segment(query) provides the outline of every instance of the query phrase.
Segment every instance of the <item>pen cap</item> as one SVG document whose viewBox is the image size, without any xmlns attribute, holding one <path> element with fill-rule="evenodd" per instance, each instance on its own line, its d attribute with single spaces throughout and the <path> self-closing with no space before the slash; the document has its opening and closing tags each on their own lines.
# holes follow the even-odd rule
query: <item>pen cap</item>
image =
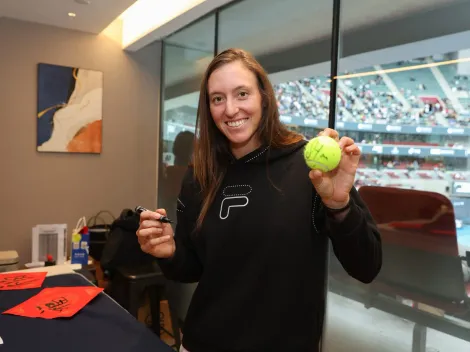
<svg viewBox="0 0 470 352">
<path fill-rule="evenodd" d="M 141 213 L 144 211 L 147 211 L 147 209 L 141 206 L 137 206 L 135 209 L 135 212 L 140 214 Z"/>
</svg>

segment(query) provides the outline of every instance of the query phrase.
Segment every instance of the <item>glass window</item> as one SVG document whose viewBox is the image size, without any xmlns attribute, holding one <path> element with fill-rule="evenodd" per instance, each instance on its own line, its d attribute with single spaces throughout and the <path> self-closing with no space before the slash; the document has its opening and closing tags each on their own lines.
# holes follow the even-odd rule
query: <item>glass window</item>
<svg viewBox="0 0 470 352">
<path fill-rule="evenodd" d="M 329 277 L 328 311 L 325 344 L 328 351 L 466 351 L 470 351 L 470 274 L 466 255 L 470 249 L 470 173 L 468 161 L 470 134 L 470 50 L 469 32 L 464 32 L 466 18 L 459 13 L 470 10 L 469 2 L 437 1 L 394 2 L 376 1 L 372 8 L 369 1 L 343 2 L 341 23 L 343 51 L 339 69 L 336 126 L 340 132 L 354 138 L 363 150 L 356 185 L 377 223 L 382 236 L 383 250 L 383 264 L 381 272 L 372 284 L 363 284 L 350 278 L 333 255 L 330 260 Z M 312 89 L 318 89 L 326 78 L 321 76 Z M 300 128 L 313 132 L 312 128 L 304 125 Z"/>
<path fill-rule="evenodd" d="M 158 192 L 158 206 L 166 209 L 170 219 L 176 219 L 176 200 L 181 186 L 182 178 L 190 160 L 195 129 L 200 82 L 207 66 L 213 58 L 215 31 L 215 15 L 211 15 L 187 27 L 165 39 L 163 45 L 163 94 L 160 153 Z"/>
<path fill-rule="evenodd" d="M 210 15 L 187 27 L 165 39 L 163 43 L 162 78 L 163 78 L 162 87 L 163 95 L 162 99 L 159 152 L 158 207 L 166 209 L 169 218 L 176 221 L 176 204 L 183 178 L 190 160 L 196 123 L 200 81 L 207 66 L 213 58 L 215 30 L 215 15 Z M 185 284 L 169 281 L 166 288 L 166 293 L 180 321 L 184 322 L 187 310 L 193 293 L 197 284 Z"/>
<path fill-rule="evenodd" d="M 268 73 L 272 74 L 282 72 L 281 76 L 271 78 L 273 82 L 286 83 L 305 76 L 306 74 L 298 69 L 317 63 L 328 61 L 330 53 L 330 43 L 332 8 L 332 0 L 316 1 L 294 0 L 287 1 L 277 0 L 251 0 L 237 2 L 233 5 L 220 11 L 219 16 L 219 24 L 218 47 L 220 51 L 233 47 L 241 48 L 250 52 L 257 58 Z M 313 40 L 319 40 L 323 44 L 319 51 L 314 49 Z M 325 67 L 324 75 L 328 72 L 328 66 Z"/>
<path fill-rule="evenodd" d="M 326 128 L 329 109 L 329 78 L 330 64 L 332 15 L 333 4 L 332 0 L 316 1 L 294 0 L 290 1 L 274 0 L 251 0 L 239 2 L 221 11 L 219 15 L 219 51 L 232 47 L 239 47 L 252 53 L 268 73 L 275 90 L 282 121 L 291 129 L 302 132 L 309 138 L 318 132 L 311 126 Z"/>
<path fill-rule="evenodd" d="M 158 196 L 158 206 L 168 209 L 169 218 L 175 218 L 176 199 L 181 183 L 181 176 L 187 165 L 195 126 L 200 80 L 213 55 L 216 37 L 218 52 L 231 47 L 238 47 L 252 52 L 267 71 L 276 91 L 281 118 L 285 124 L 311 138 L 328 125 L 331 79 L 337 79 L 336 127 L 341 133 L 355 139 L 362 151 L 355 184 L 379 226 L 383 245 L 383 268 L 373 284 L 363 284 L 351 278 L 342 268 L 330 249 L 328 302 L 323 349 L 334 352 L 347 351 L 443 351 L 462 352 L 470 350 L 470 170 L 470 36 L 467 17 L 470 12 L 470 2 L 454 0 L 344 1 L 341 14 L 341 57 L 338 77 L 330 77 L 331 33 L 333 0 L 313 1 L 250 0 L 237 2 L 220 10 L 217 36 L 215 36 L 215 15 L 208 16 L 167 38 L 163 45 L 163 89 Z"/>
</svg>

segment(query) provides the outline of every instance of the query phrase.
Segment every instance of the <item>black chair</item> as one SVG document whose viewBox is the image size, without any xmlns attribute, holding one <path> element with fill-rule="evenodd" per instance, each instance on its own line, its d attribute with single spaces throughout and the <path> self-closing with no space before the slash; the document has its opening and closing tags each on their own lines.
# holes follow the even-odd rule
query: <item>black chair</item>
<svg viewBox="0 0 470 352">
<path fill-rule="evenodd" d="M 110 294 L 120 304 L 132 315 L 137 318 L 143 295 L 148 293 L 150 302 L 151 320 L 152 322 L 151 327 L 152 331 L 160 337 L 161 328 L 160 325 L 160 302 L 166 295 L 166 289 L 167 281 L 157 264 L 134 267 L 121 267 L 117 269 L 111 283 Z M 169 334 L 174 337 L 176 347 L 179 348 L 181 344 L 179 329 L 178 318 L 174 308 L 170 300 L 169 304 L 170 316 L 172 324 L 173 334 Z"/>
</svg>

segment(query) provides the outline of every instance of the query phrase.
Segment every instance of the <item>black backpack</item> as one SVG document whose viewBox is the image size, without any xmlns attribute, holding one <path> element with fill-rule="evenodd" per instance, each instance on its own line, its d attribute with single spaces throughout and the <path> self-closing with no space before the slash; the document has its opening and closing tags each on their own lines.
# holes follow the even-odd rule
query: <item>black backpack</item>
<svg viewBox="0 0 470 352">
<path fill-rule="evenodd" d="M 135 267 L 150 264 L 156 261 L 155 257 L 145 253 L 141 249 L 137 237 L 136 232 L 139 226 L 139 215 L 130 209 L 124 209 L 116 220 L 112 223 L 108 237 L 102 253 L 100 264 L 103 270 L 111 280 L 117 268 L 122 267 Z"/>
</svg>

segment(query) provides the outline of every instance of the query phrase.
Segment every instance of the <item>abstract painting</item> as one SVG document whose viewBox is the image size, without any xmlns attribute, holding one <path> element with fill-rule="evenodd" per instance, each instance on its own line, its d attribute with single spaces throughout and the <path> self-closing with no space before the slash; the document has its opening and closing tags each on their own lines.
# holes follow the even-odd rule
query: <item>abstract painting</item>
<svg viewBox="0 0 470 352">
<path fill-rule="evenodd" d="M 40 63 L 38 67 L 38 92 L 37 115 L 37 151 L 44 152 L 85 153 L 101 153 L 102 145 L 102 110 L 103 88 L 103 72 L 79 68 Z"/>
</svg>

